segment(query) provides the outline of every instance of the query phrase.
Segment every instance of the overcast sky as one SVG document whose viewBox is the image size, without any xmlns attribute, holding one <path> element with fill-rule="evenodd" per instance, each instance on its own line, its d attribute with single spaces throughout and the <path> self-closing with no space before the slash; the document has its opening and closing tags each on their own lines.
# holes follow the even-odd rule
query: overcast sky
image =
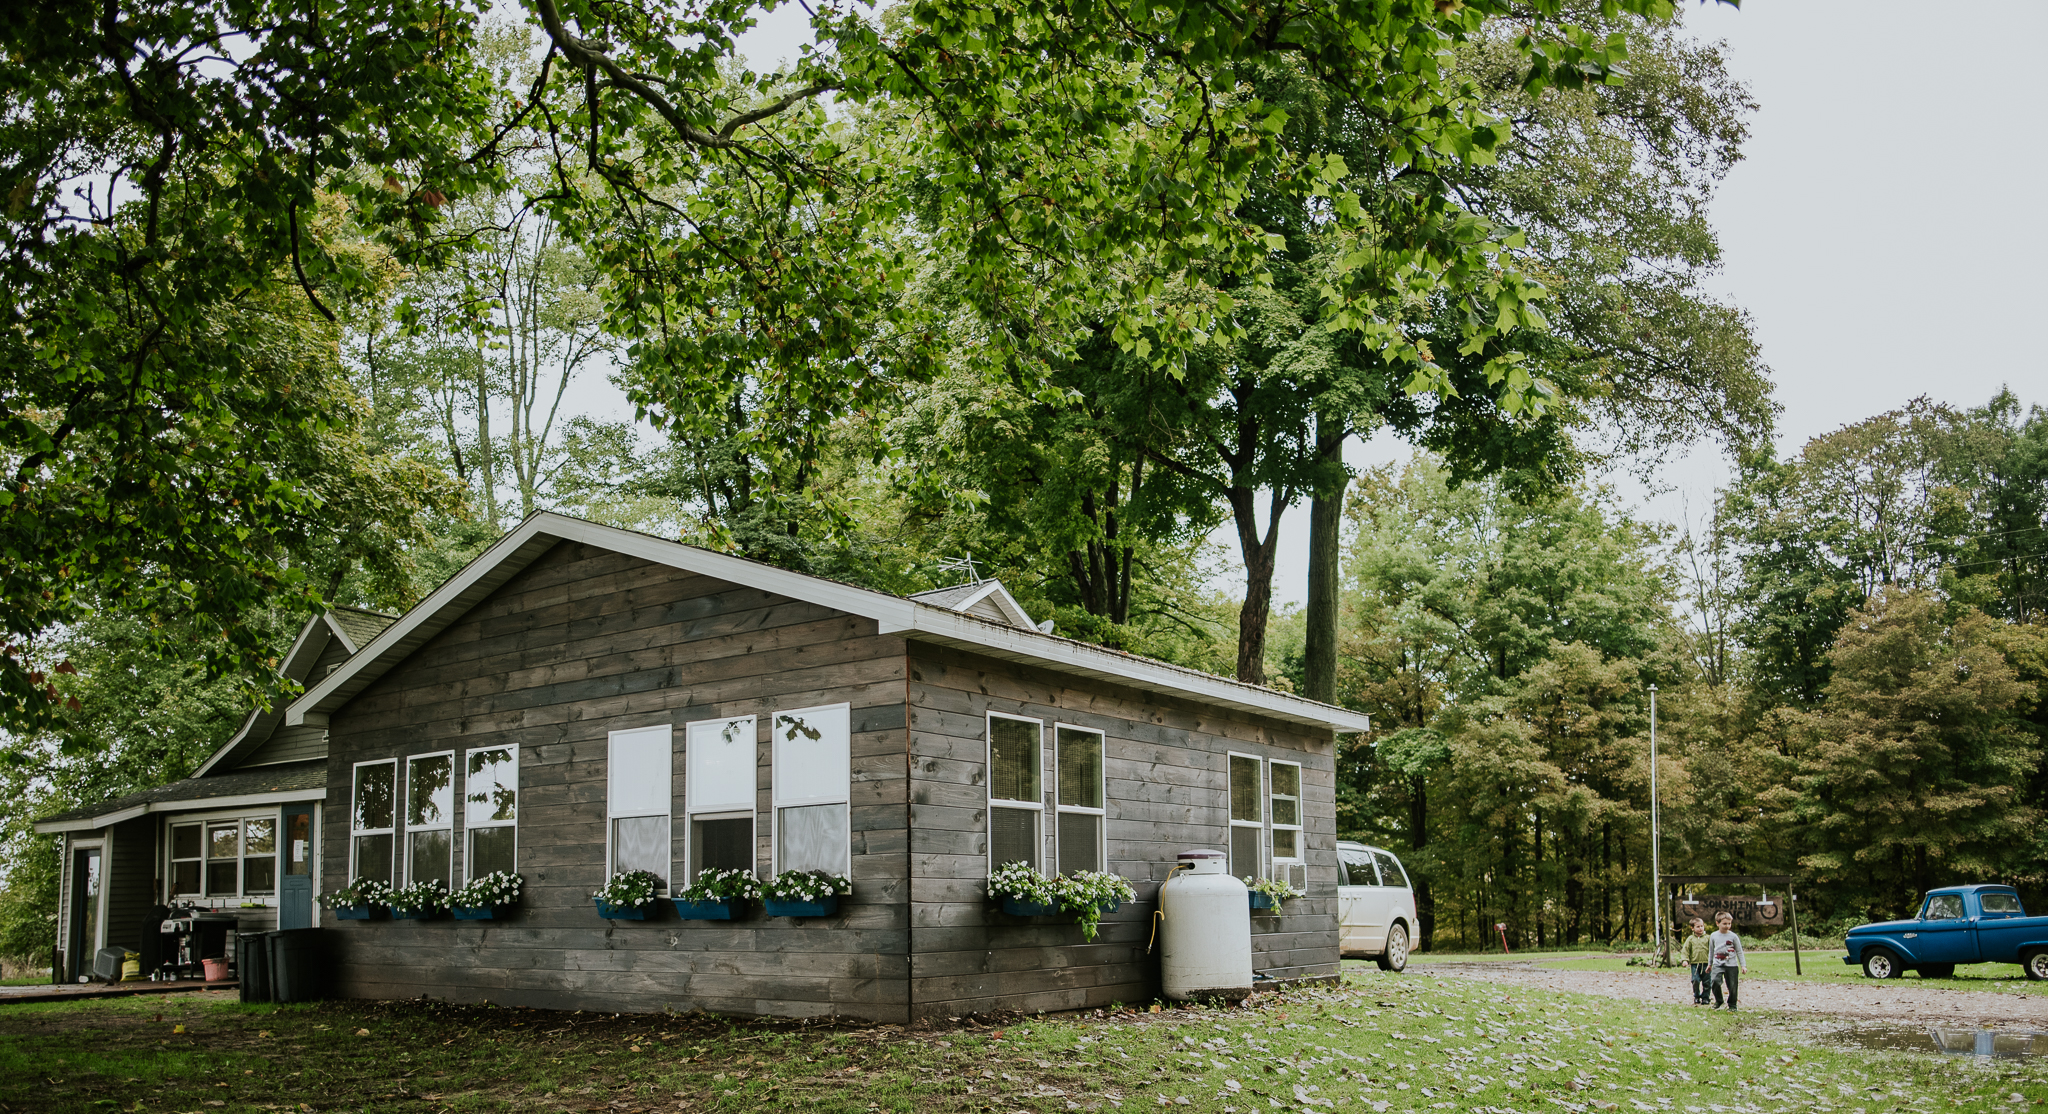
<svg viewBox="0 0 2048 1114">
<path fill-rule="evenodd" d="M 2048 34 L 2048 0 L 1980 0 L 1965 9 L 1921 0 L 1750 0 L 1741 9 L 1688 3 L 1685 19 L 1693 35 L 1726 41 L 1730 68 L 1760 103 L 1743 159 L 1724 184 L 1712 210 L 1727 260 L 1717 290 L 1751 312 L 1784 409 L 1777 429 L 1780 452 L 1795 451 L 1807 438 L 1926 396 L 1960 406 L 1980 405 L 2007 383 L 2027 402 L 2048 404 L 2048 368 L 2037 328 L 2048 314 L 2048 229 L 2038 217 L 2048 165 L 2048 69 L 2038 57 Z M 1728 474 L 1718 446 L 1707 446 L 1669 464 L 1657 477 L 1660 492 L 1619 476 L 1617 486 L 1649 516 L 1676 522 L 1689 506 L 1695 518 Z M 742 41 L 742 48 L 761 69 L 791 52 L 807 29 L 791 4 Z M 1275 588 L 1279 600 L 1299 602 L 1305 594 L 1306 507 L 1294 509 Z M 1399 443 L 1364 446 L 1353 458 L 1360 463 L 1407 455 Z"/>
</svg>

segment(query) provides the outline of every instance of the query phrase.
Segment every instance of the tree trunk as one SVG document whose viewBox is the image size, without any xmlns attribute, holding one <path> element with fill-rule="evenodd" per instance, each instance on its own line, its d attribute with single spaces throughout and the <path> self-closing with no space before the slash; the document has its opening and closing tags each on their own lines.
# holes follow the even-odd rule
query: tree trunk
<svg viewBox="0 0 2048 1114">
<path fill-rule="evenodd" d="M 1427 792 L 1425 779 L 1418 774 L 1410 779 L 1409 819 L 1411 852 L 1418 854 L 1428 845 L 1429 835 L 1427 825 Z M 1429 881 L 1425 878 L 1412 876 L 1414 866 L 1410 865 L 1417 915 L 1417 946 L 1422 951 L 1431 951 L 1436 917 L 1433 894 Z"/>
<path fill-rule="evenodd" d="M 1264 662 L 1278 539 L 1278 524 L 1287 505 L 1294 497 L 1292 492 L 1283 489 L 1273 492 L 1264 537 L 1260 536 L 1254 489 L 1236 486 L 1228 491 L 1246 574 L 1246 594 L 1240 613 L 1237 679 L 1246 683 L 1263 685 L 1266 681 Z"/>
<path fill-rule="evenodd" d="M 1335 704 L 1337 681 L 1342 512 L 1350 477 L 1344 471 L 1341 457 L 1343 438 L 1320 437 L 1318 449 L 1322 465 L 1335 475 L 1318 485 L 1312 498 L 1307 578 L 1306 629 L 1302 695 L 1314 700 Z M 1319 433 L 1325 424 L 1318 419 Z"/>
</svg>

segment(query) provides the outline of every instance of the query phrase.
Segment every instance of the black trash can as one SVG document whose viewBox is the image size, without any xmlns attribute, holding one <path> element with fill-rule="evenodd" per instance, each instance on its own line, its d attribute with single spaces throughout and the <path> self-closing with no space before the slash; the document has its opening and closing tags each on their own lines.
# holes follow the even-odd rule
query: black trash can
<svg viewBox="0 0 2048 1114">
<path fill-rule="evenodd" d="M 323 928 L 274 930 L 264 934 L 269 951 L 272 1000 L 281 1003 L 317 1001 L 325 994 L 325 960 L 322 939 Z"/>
<path fill-rule="evenodd" d="M 273 1000 L 270 956 L 266 941 L 267 933 L 252 932 L 236 934 L 234 961 L 239 987 L 239 1000 L 243 1003 L 267 1003 Z"/>
</svg>

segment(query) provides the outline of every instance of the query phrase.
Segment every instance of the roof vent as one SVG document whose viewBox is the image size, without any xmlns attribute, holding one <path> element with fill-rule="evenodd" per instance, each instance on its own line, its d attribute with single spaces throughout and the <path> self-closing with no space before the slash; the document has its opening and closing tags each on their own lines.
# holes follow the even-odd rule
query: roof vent
<svg viewBox="0 0 2048 1114">
<path fill-rule="evenodd" d="M 999 580 L 991 578 L 915 594 L 908 597 L 914 601 L 955 611 L 988 621 L 1027 630 L 1042 630 L 1006 590 Z"/>
</svg>

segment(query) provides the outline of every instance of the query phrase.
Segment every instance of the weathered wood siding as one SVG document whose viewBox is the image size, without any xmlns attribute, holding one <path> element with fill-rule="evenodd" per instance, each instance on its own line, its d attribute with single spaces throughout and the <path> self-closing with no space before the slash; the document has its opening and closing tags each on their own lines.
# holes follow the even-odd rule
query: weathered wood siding
<svg viewBox="0 0 2048 1114">
<path fill-rule="evenodd" d="M 102 861 L 103 884 L 107 886 L 107 944 L 143 952 L 145 926 L 154 933 L 155 925 L 147 917 L 152 907 L 158 904 L 156 883 L 157 871 L 159 817 L 144 815 L 113 825 L 109 830 Z"/>
<path fill-rule="evenodd" d="M 1228 848 L 1228 752 L 1302 762 L 1304 827 L 1309 897 L 1289 902 L 1282 916 L 1253 919 L 1254 969 L 1285 977 L 1336 972 L 1338 958 L 1333 745 L 1327 733 L 943 648 L 912 644 L 909 685 L 912 761 L 910 791 L 911 994 L 913 1017 L 1005 1010 L 1061 1010 L 1149 1000 L 1159 991 L 1157 957 L 1146 950 L 1157 890 L 1183 849 Z M 1105 734 L 1107 868 L 1132 880 L 1141 900 L 1105 918 L 1095 943 L 1084 943 L 1072 920 L 1008 918 L 987 902 L 986 715 L 992 711 L 1099 730 Z M 1048 763 L 1045 787 L 1049 815 L 1053 786 Z"/>
<path fill-rule="evenodd" d="M 330 724 L 330 788 L 324 810 L 324 871 L 330 890 L 347 877 L 351 775 L 355 761 L 510 743 L 520 746 L 519 866 L 527 889 L 516 915 L 503 922 L 340 922 L 321 916 L 335 945 L 340 994 L 364 997 L 434 997 L 538 1006 L 632 1010 L 695 1009 L 778 1015 L 844 1014 L 899 1021 L 908 1019 L 909 886 L 904 642 L 877 634 L 873 621 L 592 547 L 562 542 L 334 714 Z M 607 732 L 663 724 L 674 725 L 674 860 L 683 861 L 684 724 L 694 720 L 757 715 L 760 769 L 757 821 L 765 870 L 770 808 L 768 724 L 771 712 L 841 702 L 852 705 L 852 895 L 835 918 L 683 923 L 668 908 L 647 923 L 600 920 L 589 896 L 605 879 Z"/>
</svg>

